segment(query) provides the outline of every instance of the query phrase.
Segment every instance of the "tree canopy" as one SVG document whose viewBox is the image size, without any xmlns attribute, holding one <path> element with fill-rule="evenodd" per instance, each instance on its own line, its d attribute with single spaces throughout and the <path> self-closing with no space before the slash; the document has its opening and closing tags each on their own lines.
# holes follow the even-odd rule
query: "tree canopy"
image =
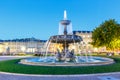
<svg viewBox="0 0 120 80">
<path fill-rule="evenodd" d="M 92 35 L 92 41 L 93 39 L 92 44 L 94 47 L 101 47 L 105 46 L 107 48 L 105 49 L 111 50 L 120 49 L 120 24 L 119 24 L 113 19 L 109 19 L 111 20 L 108 20 L 104 22 L 97 27 L 96 28 L 95 30 L 94 28 Z"/>
</svg>

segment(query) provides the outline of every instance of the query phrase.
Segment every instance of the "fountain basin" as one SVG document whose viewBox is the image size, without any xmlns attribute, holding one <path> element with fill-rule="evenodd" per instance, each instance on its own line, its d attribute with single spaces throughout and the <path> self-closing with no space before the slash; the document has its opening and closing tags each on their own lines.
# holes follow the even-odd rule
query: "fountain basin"
<svg viewBox="0 0 120 80">
<path fill-rule="evenodd" d="M 20 62 L 18 63 L 28 65 L 44 66 L 97 66 L 100 65 L 98 66 L 103 65 L 107 65 L 115 63 L 113 59 L 102 57 L 92 57 L 92 58 L 84 56 L 77 56 L 75 60 L 75 61 L 70 62 L 66 61 L 57 61 L 55 57 L 49 56 L 51 57 L 43 58 L 45 57 L 38 58 L 40 57 L 27 58 L 20 60 Z"/>
</svg>

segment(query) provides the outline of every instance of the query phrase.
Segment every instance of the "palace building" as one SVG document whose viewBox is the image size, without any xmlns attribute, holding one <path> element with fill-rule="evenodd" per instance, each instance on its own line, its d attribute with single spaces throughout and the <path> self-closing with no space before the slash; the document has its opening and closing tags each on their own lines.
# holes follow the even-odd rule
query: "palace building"
<svg viewBox="0 0 120 80">
<path fill-rule="evenodd" d="M 19 39 L 7 40 L 0 40 L 0 54 L 4 54 L 2 55 L 7 54 L 12 54 L 15 55 L 13 54 L 27 53 L 39 53 L 41 49 L 41 48 L 44 44 L 46 41 L 47 40 L 41 40 L 33 38 L 27 38 L 23 39 Z"/>
<path fill-rule="evenodd" d="M 25 54 L 39 53 L 43 51 L 43 47 L 47 41 L 48 40 L 42 40 L 34 38 L 23 38 L 25 39 L 21 39 L 5 40 L 0 40 L 0 54 L 10 54 L 15 55 L 13 54 L 27 53 Z M 88 52 L 106 52 L 106 48 L 105 47 L 99 48 L 95 48 L 90 44 L 92 41 L 92 31 L 73 31 L 73 34 L 77 35 L 82 37 L 83 41 L 79 44 L 75 44 L 75 46 L 70 46 L 70 48 L 76 48 L 76 52 L 82 51 L 81 52 L 81 53 Z M 56 51 L 55 46 L 58 46 L 62 48 L 63 47 L 59 44 L 52 43 L 49 48 L 48 52 L 54 52 L 55 49 Z"/>
<path fill-rule="evenodd" d="M 107 52 L 106 48 L 104 47 L 98 48 L 94 47 L 91 45 L 92 39 L 92 31 L 73 31 L 73 34 L 77 35 L 82 37 L 83 41 L 81 42 L 82 44 L 80 45 L 84 48 L 80 50 L 84 51 L 84 49 L 89 52 L 89 51 L 94 52 Z"/>
</svg>

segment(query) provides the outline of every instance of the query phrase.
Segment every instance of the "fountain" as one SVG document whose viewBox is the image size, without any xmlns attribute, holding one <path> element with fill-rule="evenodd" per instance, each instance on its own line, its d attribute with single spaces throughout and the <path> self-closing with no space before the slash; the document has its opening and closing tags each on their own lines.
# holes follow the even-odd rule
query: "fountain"
<svg viewBox="0 0 120 80">
<path fill-rule="evenodd" d="M 79 36 L 72 34 L 72 33 L 71 29 L 70 32 L 68 29 L 70 28 L 67 28 L 69 24 L 70 26 L 71 22 L 70 20 L 67 20 L 67 14 L 65 9 L 64 14 L 64 19 L 60 21 L 60 22 L 62 26 L 59 27 L 65 27 L 63 29 L 63 33 L 60 34 L 62 35 L 55 35 L 50 37 L 49 42 L 52 43 L 57 43 L 62 45 L 63 49 L 62 50 L 61 49 L 62 53 L 66 54 L 62 56 L 59 56 L 63 54 L 60 54 L 60 51 L 58 49 L 56 54 L 56 58 L 59 62 L 60 60 L 69 61 L 74 61 L 75 56 L 73 55 L 74 53 L 72 49 L 71 52 L 68 50 L 69 44 L 74 43 L 81 42 L 82 40 L 83 39 Z"/>
<path fill-rule="evenodd" d="M 45 51 L 45 53 L 41 53 L 45 55 L 41 57 L 37 57 L 31 58 L 23 59 L 19 62 L 22 64 L 35 65 L 50 66 L 85 66 L 98 65 L 102 65 L 111 64 L 115 62 L 112 59 L 100 57 L 95 57 L 87 56 L 87 54 L 85 53 L 86 56 L 75 56 L 75 49 L 69 49 L 70 45 L 75 46 L 76 42 L 78 45 L 82 42 L 82 38 L 79 36 L 72 34 L 72 30 L 71 21 L 67 19 L 67 13 L 65 9 L 64 14 L 64 19 L 60 21 L 59 28 L 59 35 L 55 35 L 51 36 L 47 42 L 46 43 L 44 47 L 43 46 L 44 51 L 41 52 L 44 52 Z M 55 51 L 53 52 L 54 56 L 50 56 L 50 54 L 48 57 L 49 49 L 49 48 L 51 44 L 58 44 L 62 45 L 62 48 L 58 48 L 54 47 Z"/>
</svg>

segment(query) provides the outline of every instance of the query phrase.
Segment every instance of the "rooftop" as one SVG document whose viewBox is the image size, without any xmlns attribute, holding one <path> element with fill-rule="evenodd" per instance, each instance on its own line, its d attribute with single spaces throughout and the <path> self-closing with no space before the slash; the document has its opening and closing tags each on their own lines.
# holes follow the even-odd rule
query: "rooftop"
<svg viewBox="0 0 120 80">
<path fill-rule="evenodd" d="M 46 42 L 46 40 L 42 40 L 34 38 L 24 38 L 20 39 L 14 39 L 4 40 L 0 40 L 0 42 L 28 42 L 32 41 L 39 42 Z"/>
</svg>

